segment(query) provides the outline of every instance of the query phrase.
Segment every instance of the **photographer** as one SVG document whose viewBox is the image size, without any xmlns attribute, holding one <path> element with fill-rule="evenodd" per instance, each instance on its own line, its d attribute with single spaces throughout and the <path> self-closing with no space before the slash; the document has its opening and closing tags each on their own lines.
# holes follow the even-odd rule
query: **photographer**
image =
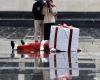
<svg viewBox="0 0 100 80">
<path fill-rule="evenodd" d="M 57 13 L 56 7 L 53 2 L 52 0 L 46 0 L 44 4 L 42 12 L 44 16 L 44 40 L 49 40 L 50 33 L 51 25 L 54 25 L 55 23 L 55 16 Z"/>
</svg>

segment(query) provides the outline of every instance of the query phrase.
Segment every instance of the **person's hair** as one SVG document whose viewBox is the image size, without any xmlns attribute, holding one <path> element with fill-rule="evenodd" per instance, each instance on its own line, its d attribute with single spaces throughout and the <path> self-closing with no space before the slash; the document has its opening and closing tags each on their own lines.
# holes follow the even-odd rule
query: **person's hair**
<svg viewBox="0 0 100 80">
<path fill-rule="evenodd" d="M 52 2 L 53 2 L 53 0 L 49 0 Z"/>
<path fill-rule="evenodd" d="M 52 0 L 47 0 L 52 2 L 54 1 Z"/>
</svg>

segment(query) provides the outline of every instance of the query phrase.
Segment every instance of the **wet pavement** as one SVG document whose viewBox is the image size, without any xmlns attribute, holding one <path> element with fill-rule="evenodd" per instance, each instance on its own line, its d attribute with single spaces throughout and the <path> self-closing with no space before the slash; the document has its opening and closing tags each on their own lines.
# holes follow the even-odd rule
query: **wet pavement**
<svg viewBox="0 0 100 80">
<path fill-rule="evenodd" d="M 21 44 L 20 41 L 22 39 L 26 42 L 33 42 L 34 40 L 33 32 L 33 28 L 25 28 L 21 27 L 15 28 L 17 27 L 10 28 L 12 27 L 3 28 L 5 27 L 0 27 L 0 80 L 49 80 L 49 73 L 48 68 L 49 70 L 49 64 L 48 62 L 44 63 L 40 63 L 39 66 L 40 67 L 36 67 L 35 61 L 36 59 L 28 57 L 25 54 L 24 57 L 21 55 L 17 55 L 17 53 L 16 49 L 14 52 L 16 55 L 15 54 L 12 59 L 11 55 L 12 51 L 10 45 L 10 41 L 13 40 L 15 41 L 16 45 Z M 82 28 L 79 40 L 79 47 L 82 51 L 79 53 L 78 54 L 79 73 L 79 76 L 71 78 L 73 79 L 71 80 L 100 80 L 100 34 L 99 36 L 100 29 L 96 29 L 92 28 L 86 29 Z M 95 32 L 95 36 L 94 34 Z M 36 62 L 38 62 L 37 60 Z M 45 73 L 45 77 L 44 75 Z M 84 32 L 85 31 L 87 32 Z M 28 58 L 25 58 L 26 57 Z"/>
<path fill-rule="evenodd" d="M 17 57 L 11 58 L 11 50 L 10 43 L 11 39 L 0 39 L 0 45 L 2 45 L 0 49 L 0 69 L 1 67 L 0 72 L 0 80 L 34 80 L 32 79 L 37 80 L 44 80 L 43 75 L 44 77 L 43 72 L 43 71 L 47 70 L 49 66 L 46 62 L 43 68 L 43 63 L 42 65 L 41 63 L 42 67 L 36 68 L 34 68 L 34 60 L 29 58 L 28 59 L 22 58 L 21 59 L 21 55 L 17 55 Z M 82 50 L 82 52 L 78 53 L 78 55 L 79 61 L 78 59 L 79 65 L 79 76 L 75 77 L 74 76 L 72 80 L 100 80 L 100 75 L 99 77 L 100 71 L 100 56 L 99 51 L 100 53 L 99 48 L 100 44 L 99 46 L 99 40 L 91 40 L 88 42 L 84 40 L 83 42 L 83 40 L 81 41 L 80 39 L 79 46 Z M 15 42 L 18 44 L 20 44 L 20 39 L 15 39 Z M 26 41 L 30 41 L 30 42 L 34 40 L 24 40 Z M 23 60 L 25 64 L 19 64 L 21 63 L 23 62 Z M 24 67 L 23 69 L 22 67 L 23 65 Z M 15 53 L 16 55 L 16 50 Z M 47 80 L 49 80 L 48 78 Z M 20 67 L 21 66 L 21 69 Z M 36 69 L 38 70 L 35 70 Z"/>
</svg>

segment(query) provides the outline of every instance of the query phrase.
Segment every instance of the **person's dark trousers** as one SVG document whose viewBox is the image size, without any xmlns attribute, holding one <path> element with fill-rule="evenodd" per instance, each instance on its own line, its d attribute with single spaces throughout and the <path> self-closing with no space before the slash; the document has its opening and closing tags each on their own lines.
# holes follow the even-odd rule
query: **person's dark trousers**
<svg viewBox="0 0 100 80">
<path fill-rule="evenodd" d="M 51 26 L 55 24 L 53 23 L 45 23 L 44 26 L 44 40 L 49 40 L 50 38 L 50 34 Z"/>
</svg>

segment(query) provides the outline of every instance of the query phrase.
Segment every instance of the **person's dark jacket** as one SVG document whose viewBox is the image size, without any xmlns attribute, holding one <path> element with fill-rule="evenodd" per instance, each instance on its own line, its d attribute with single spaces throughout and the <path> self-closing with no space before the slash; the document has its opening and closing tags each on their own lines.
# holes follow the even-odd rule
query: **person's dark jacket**
<svg viewBox="0 0 100 80">
<path fill-rule="evenodd" d="M 42 13 L 43 6 L 43 2 L 42 1 L 38 1 L 33 4 L 32 12 L 35 20 L 43 20 L 44 19 L 44 15 Z"/>
</svg>

